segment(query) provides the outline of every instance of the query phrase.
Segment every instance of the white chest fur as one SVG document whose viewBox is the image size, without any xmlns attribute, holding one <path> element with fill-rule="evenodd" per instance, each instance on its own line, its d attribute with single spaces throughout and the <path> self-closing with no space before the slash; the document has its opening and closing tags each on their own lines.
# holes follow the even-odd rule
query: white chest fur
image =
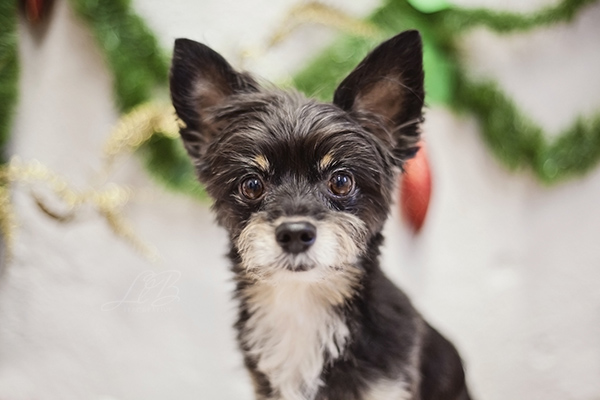
<svg viewBox="0 0 600 400">
<path fill-rule="evenodd" d="M 413 399 L 413 396 L 407 388 L 408 385 L 403 380 L 394 380 L 382 379 L 372 384 L 363 396 L 363 400 L 408 400 Z"/>
<path fill-rule="evenodd" d="M 278 391 L 281 400 L 309 400 L 313 399 L 322 383 L 320 377 L 326 361 L 338 358 L 349 336 L 349 330 L 342 317 L 333 309 L 344 297 L 333 285 L 311 281 L 300 281 L 293 278 L 287 279 L 283 278 L 271 283 L 261 283 L 248 288 L 245 293 L 249 308 L 252 314 L 245 327 L 243 340 L 250 350 L 250 354 L 258 359 L 257 368 L 269 378 L 272 388 Z M 301 274 L 311 274 L 310 270 Z"/>
</svg>

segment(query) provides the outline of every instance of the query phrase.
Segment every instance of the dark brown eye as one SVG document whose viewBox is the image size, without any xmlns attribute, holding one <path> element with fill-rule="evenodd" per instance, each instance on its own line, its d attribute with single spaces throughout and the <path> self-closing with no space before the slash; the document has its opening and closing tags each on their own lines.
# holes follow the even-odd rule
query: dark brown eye
<svg viewBox="0 0 600 400">
<path fill-rule="evenodd" d="M 354 183 L 352 175 L 348 172 L 335 172 L 331 177 L 328 183 L 329 189 L 331 193 L 337 196 L 345 196 L 349 195 L 352 191 L 354 187 Z"/>
<path fill-rule="evenodd" d="M 264 187 L 263 183 L 260 178 L 254 176 L 246 179 L 242 182 L 240 187 L 240 191 L 244 197 L 250 200 L 254 200 L 260 198 L 264 192 Z"/>
</svg>

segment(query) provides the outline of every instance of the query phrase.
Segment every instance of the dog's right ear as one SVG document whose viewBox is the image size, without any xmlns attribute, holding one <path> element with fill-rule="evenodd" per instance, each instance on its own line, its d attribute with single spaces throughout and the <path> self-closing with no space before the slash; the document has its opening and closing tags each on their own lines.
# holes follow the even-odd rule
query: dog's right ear
<svg viewBox="0 0 600 400">
<path fill-rule="evenodd" d="M 401 33 L 379 45 L 344 79 L 335 92 L 333 102 L 345 111 L 352 112 L 367 113 L 377 118 L 387 129 L 387 133 L 380 132 L 380 139 L 391 146 L 396 163 L 400 166 L 418 151 L 417 143 L 419 139 L 419 125 L 422 120 L 422 110 L 424 103 L 424 77 L 422 57 L 422 41 L 419 32 L 414 30 Z"/>
<path fill-rule="evenodd" d="M 219 134 L 219 127 L 212 117 L 212 111 L 225 104 L 230 96 L 241 93 L 258 91 L 258 85 L 252 78 L 245 74 L 237 72 L 222 56 L 203 44 L 187 39 L 176 39 L 170 74 L 170 88 L 172 101 L 178 116 L 186 125 L 181 134 L 185 147 L 192 158 L 197 159 L 201 157 L 205 150 L 206 145 Z"/>
</svg>

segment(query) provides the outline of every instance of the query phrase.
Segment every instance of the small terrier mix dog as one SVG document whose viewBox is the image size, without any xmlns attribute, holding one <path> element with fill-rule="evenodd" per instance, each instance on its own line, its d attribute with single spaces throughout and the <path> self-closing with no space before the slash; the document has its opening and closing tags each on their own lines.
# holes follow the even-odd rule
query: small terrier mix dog
<svg viewBox="0 0 600 400">
<path fill-rule="evenodd" d="M 185 125 L 181 130 L 183 142 L 208 193 L 212 196 L 217 220 L 228 232 L 239 310 L 237 323 L 238 339 L 259 400 L 469 400 L 461 361 L 454 347 L 422 319 L 403 292 L 393 285 L 381 271 L 378 260 L 384 223 L 389 212 L 397 175 L 405 161 L 416 153 L 424 98 L 421 37 L 417 31 L 408 31 L 391 38 L 373 50 L 337 88 L 332 104 L 321 103 L 296 93 L 263 88 L 251 76 L 235 71 L 226 60 L 207 46 L 187 39 L 176 39 L 170 79 L 171 93 L 176 112 Z"/>
</svg>

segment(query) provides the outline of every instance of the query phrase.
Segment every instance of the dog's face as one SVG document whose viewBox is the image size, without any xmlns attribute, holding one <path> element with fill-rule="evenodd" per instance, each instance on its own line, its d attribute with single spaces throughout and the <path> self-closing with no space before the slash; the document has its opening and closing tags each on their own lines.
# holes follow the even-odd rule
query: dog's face
<svg viewBox="0 0 600 400">
<path fill-rule="evenodd" d="M 182 39 L 176 41 L 171 76 L 172 99 L 178 115 L 187 126 L 181 131 L 186 149 L 196 165 L 200 179 L 213 199 L 218 221 L 227 229 L 245 270 L 260 278 L 267 279 L 277 274 L 292 274 L 298 279 L 351 269 L 375 235 L 380 232 L 388 213 L 397 171 L 404 161 L 415 154 L 424 95 L 421 42 L 418 32 L 409 31 L 392 38 L 375 49 L 338 87 L 332 104 L 323 104 L 294 93 L 263 89 L 248 75 L 236 72 L 221 56 L 202 44 Z"/>
</svg>

